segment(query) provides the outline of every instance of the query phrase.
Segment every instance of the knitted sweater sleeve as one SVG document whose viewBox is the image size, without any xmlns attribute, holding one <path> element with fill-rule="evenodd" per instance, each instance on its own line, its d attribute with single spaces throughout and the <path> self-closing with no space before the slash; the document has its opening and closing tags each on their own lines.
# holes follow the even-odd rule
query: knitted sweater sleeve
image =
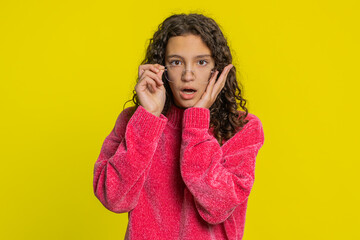
<svg viewBox="0 0 360 240">
<path fill-rule="evenodd" d="M 94 169 L 93 187 L 95 195 L 106 208 L 117 213 L 128 212 L 136 206 L 152 159 L 156 149 L 158 142 L 168 119 L 164 116 L 157 117 L 147 111 L 140 105 L 130 119 L 128 113 L 130 108 L 125 109 L 119 116 L 112 131 L 105 139 L 101 149 L 100 154 L 95 164 Z"/>
<path fill-rule="evenodd" d="M 254 114 L 247 124 L 221 147 L 215 138 L 209 134 L 210 113 L 209 109 L 192 107 L 185 110 L 183 118 L 182 145 L 181 143 L 180 163 L 181 175 L 187 187 L 193 196 L 197 210 L 202 218 L 210 224 L 218 224 L 224 221 L 230 216 L 237 206 L 244 202 L 248 197 L 254 182 L 255 164 L 255 159 L 259 150 L 262 146 L 264 142 L 264 135 L 261 122 Z"/>
</svg>

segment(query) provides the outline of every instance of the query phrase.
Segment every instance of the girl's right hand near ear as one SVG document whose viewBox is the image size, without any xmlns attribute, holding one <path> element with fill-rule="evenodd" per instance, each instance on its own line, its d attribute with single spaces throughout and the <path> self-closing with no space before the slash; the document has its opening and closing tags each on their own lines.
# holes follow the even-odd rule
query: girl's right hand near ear
<svg viewBox="0 0 360 240">
<path fill-rule="evenodd" d="M 141 105 L 143 107 L 149 112 L 157 116 L 160 116 L 165 104 L 166 96 L 166 91 L 162 81 L 162 75 L 164 71 L 164 66 L 157 64 L 145 64 L 139 66 L 138 82 L 135 87 L 136 92 Z"/>
</svg>

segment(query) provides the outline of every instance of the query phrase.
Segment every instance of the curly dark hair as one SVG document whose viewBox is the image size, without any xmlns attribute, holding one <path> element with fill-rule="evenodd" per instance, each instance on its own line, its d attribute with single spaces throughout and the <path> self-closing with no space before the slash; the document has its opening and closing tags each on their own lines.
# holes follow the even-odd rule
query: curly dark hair
<svg viewBox="0 0 360 240">
<path fill-rule="evenodd" d="M 200 36 L 210 50 L 215 61 L 215 68 L 221 73 L 225 66 L 232 63 L 232 56 L 225 37 L 216 22 L 212 19 L 201 14 L 192 13 L 188 14 L 175 14 L 165 19 L 158 27 L 158 29 L 154 34 L 147 49 L 145 58 L 141 64 L 158 64 L 165 65 L 165 51 L 169 38 L 176 36 L 182 36 L 190 34 Z M 213 134 L 221 146 L 224 139 L 228 140 L 238 132 L 249 120 L 244 119 L 248 116 L 248 111 L 246 107 L 246 100 L 241 95 L 241 83 L 238 84 L 236 77 L 236 69 L 234 65 L 228 74 L 225 85 L 219 94 L 216 100 L 210 108 L 210 127 L 213 127 Z M 166 88 L 166 100 L 162 114 L 166 115 L 171 105 L 174 104 L 173 95 L 168 82 L 163 79 L 165 90 Z M 139 100 L 134 89 L 133 91 L 133 98 L 125 103 L 124 107 L 127 102 L 132 101 L 136 105 L 132 113 L 136 110 L 139 105 Z M 245 112 L 241 111 L 237 111 L 239 105 Z"/>
</svg>

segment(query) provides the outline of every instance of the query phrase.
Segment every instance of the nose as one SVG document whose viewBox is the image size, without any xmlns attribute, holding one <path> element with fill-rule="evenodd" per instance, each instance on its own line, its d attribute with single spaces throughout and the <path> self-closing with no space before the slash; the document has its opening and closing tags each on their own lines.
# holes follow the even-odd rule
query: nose
<svg viewBox="0 0 360 240">
<path fill-rule="evenodd" d="M 188 71 L 188 69 L 184 69 L 184 71 L 182 75 L 182 80 L 185 81 L 192 81 L 195 79 L 195 75 L 193 71 L 194 70 L 189 69 Z"/>
</svg>

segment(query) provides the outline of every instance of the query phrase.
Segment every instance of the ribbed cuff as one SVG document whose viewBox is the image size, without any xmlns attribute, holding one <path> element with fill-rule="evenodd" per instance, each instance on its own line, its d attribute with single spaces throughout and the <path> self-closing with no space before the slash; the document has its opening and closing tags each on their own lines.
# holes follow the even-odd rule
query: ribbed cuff
<svg viewBox="0 0 360 240">
<path fill-rule="evenodd" d="M 202 108 L 192 107 L 193 108 L 189 108 L 184 111 L 183 120 L 183 127 L 186 128 L 204 128 L 209 129 L 210 119 L 210 110 L 206 108 Z"/>
<path fill-rule="evenodd" d="M 166 117 L 162 114 L 158 117 L 149 112 L 143 107 L 140 104 L 137 109 L 131 118 L 129 122 L 132 121 L 131 125 L 132 124 L 138 128 L 139 132 L 142 132 L 143 136 L 147 138 L 154 138 L 158 136 L 164 129 L 167 122 L 168 121 Z"/>
</svg>

